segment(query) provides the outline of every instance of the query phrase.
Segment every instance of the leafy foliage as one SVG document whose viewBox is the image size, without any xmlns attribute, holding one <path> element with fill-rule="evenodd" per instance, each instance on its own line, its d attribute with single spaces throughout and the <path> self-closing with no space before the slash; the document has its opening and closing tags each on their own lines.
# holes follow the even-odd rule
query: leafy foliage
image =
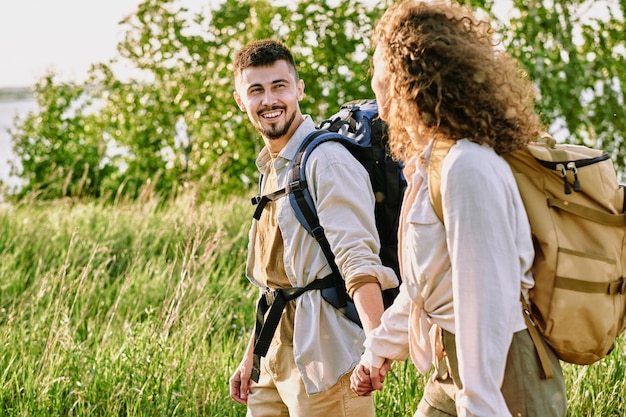
<svg viewBox="0 0 626 417">
<path fill-rule="evenodd" d="M 14 150 L 21 160 L 22 169 L 21 176 L 27 182 L 22 192 L 39 194 L 43 198 L 82 194 L 98 195 L 102 179 L 113 171 L 113 167 L 105 161 L 106 144 L 96 115 L 92 113 L 92 103 L 89 99 L 88 86 L 79 86 L 72 84 L 54 84 L 52 76 L 46 76 L 36 85 L 39 112 L 30 114 L 21 127 L 13 132 Z"/>
<path fill-rule="evenodd" d="M 605 149 L 611 154 L 618 168 L 625 169 L 626 145 L 623 138 L 626 127 L 626 108 L 623 103 L 626 90 L 626 35 L 624 31 L 624 15 L 626 11 L 626 3 L 613 1 L 555 0 L 549 8 L 546 2 L 518 0 L 513 1 L 520 14 L 511 19 L 507 42 L 509 51 L 523 63 L 531 78 L 536 82 L 541 95 L 538 106 L 545 123 L 549 125 L 554 136 Z"/>
<path fill-rule="evenodd" d="M 373 96 L 369 83 L 372 27 L 390 1 L 380 2 L 341 1 L 225 0 L 216 8 L 193 13 L 175 0 L 146 0 L 122 22 L 127 34 L 118 47 L 119 59 L 140 69 L 142 76 L 125 82 L 114 74 L 114 61 L 93 66 L 89 80 L 82 84 L 56 83 L 53 76 L 45 77 L 35 88 L 40 109 L 13 129 L 13 144 L 21 165 L 12 170 L 26 182 L 18 198 L 34 193 L 41 198 L 69 197 L 137 198 L 146 187 L 165 195 L 175 195 L 192 186 L 202 195 L 246 192 L 257 183 L 254 160 L 263 143 L 232 98 L 232 56 L 237 49 L 252 40 L 271 37 L 280 38 L 293 48 L 306 89 L 301 109 L 319 121 L 347 100 Z M 537 107 L 550 131 L 559 139 L 605 148 L 611 153 L 618 168 L 624 169 L 626 156 L 624 91 L 626 83 L 624 16 L 626 6 L 623 1 L 512 1 L 505 14 L 501 3 L 490 0 L 472 0 L 465 3 L 484 11 L 499 23 L 504 46 L 518 58 L 542 95 Z"/>
</svg>

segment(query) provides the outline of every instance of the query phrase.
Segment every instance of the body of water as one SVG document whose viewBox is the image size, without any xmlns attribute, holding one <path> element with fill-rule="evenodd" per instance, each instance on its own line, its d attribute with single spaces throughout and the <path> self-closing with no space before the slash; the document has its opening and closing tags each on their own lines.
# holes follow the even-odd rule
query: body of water
<svg viewBox="0 0 626 417">
<path fill-rule="evenodd" d="M 36 110 L 37 106 L 36 101 L 32 96 L 22 95 L 23 96 L 4 97 L 0 96 L 0 179 L 11 188 L 19 185 L 19 179 L 10 176 L 10 172 L 9 161 L 15 161 L 16 157 L 12 150 L 11 138 L 8 130 L 13 128 L 15 117 L 25 118 L 29 112 Z"/>
</svg>

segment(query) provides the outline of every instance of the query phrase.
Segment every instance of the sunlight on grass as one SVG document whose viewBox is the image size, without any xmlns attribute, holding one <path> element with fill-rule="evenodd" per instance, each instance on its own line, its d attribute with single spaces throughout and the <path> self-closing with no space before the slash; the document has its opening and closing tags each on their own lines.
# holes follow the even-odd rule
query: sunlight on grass
<svg viewBox="0 0 626 417">
<path fill-rule="evenodd" d="M 192 196 L 182 196 L 173 201 L 162 202 L 153 196 L 134 203 L 120 201 L 114 204 L 63 201 L 4 206 L 0 212 L 0 416 L 37 416 L 81 415 L 100 416 L 244 416 L 245 408 L 228 399 L 228 379 L 239 362 L 253 322 L 256 291 L 243 275 L 251 210 L 247 199 L 234 197 L 216 201 L 196 202 Z M 588 367 L 566 366 L 571 416 L 626 416 L 625 345 L 622 339 L 611 355 L 599 363 Z M 425 380 L 408 361 L 394 364 L 383 392 L 376 393 L 377 416 L 410 416 L 414 413 Z"/>
</svg>

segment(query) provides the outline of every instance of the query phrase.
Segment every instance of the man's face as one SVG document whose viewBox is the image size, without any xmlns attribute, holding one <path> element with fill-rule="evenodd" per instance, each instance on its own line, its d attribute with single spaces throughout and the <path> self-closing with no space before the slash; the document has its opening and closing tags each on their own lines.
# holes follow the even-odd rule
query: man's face
<svg viewBox="0 0 626 417">
<path fill-rule="evenodd" d="M 298 101 L 303 98 L 304 84 L 302 80 L 296 80 L 286 61 L 278 60 L 270 66 L 250 67 L 244 70 L 236 80 L 236 89 L 234 96 L 239 107 L 242 111 L 246 111 L 253 125 L 263 137 L 268 147 L 273 151 L 279 151 L 284 146 L 300 124 L 302 117 Z"/>
</svg>

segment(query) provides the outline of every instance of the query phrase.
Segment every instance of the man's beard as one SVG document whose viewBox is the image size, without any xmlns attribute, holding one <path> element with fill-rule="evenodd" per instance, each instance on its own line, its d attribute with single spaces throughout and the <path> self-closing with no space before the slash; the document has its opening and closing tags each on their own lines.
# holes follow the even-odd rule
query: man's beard
<svg viewBox="0 0 626 417">
<path fill-rule="evenodd" d="M 278 129 L 278 128 L 271 125 L 266 130 L 259 122 L 257 129 L 260 134 L 265 137 L 271 140 L 279 139 L 285 136 L 288 132 L 291 126 L 295 119 L 296 113 L 294 110 L 289 119 L 287 119 L 282 129 Z M 284 107 L 280 109 L 285 110 Z"/>
</svg>

